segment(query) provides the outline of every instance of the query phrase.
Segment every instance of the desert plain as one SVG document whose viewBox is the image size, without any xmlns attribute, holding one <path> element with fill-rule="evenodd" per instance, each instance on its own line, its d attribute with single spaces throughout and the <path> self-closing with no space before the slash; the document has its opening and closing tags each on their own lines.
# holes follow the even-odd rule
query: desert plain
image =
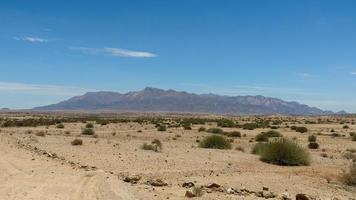
<svg viewBox="0 0 356 200">
<path fill-rule="evenodd" d="M 356 198 L 356 186 L 345 183 L 344 176 L 356 160 L 356 141 L 352 141 L 352 135 L 356 130 L 356 116 L 257 116 L 177 115 L 157 114 L 150 116 L 125 116 L 121 115 L 113 116 L 78 117 L 74 114 L 44 114 L 4 113 L 0 118 L 0 199 L 9 200 L 43 200 L 47 199 L 66 200 L 89 200 L 100 199 L 104 200 L 165 199 L 267 199 L 301 199 L 305 197 L 309 199 L 351 200 Z M 250 153 L 257 143 L 255 135 L 273 130 L 279 132 L 283 137 L 295 142 L 310 154 L 310 164 L 305 166 L 284 166 L 261 161 L 259 155 Z M 221 135 L 232 144 L 230 149 L 217 149 L 201 148 L 200 144 L 205 138 L 212 135 Z M 239 136 L 232 137 L 207 131 L 212 128 L 222 129 L 223 133 L 240 132 Z M 315 149 L 308 148 L 308 137 L 315 135 L 319 147 Z M 159 149 L 143 149 L 144 144 L 150 145 L 154 139 L 160 141 Z M 30 119 L 46 119 L 35 125 L 28 125 L 20 122 Z M 266 126 L 249 128 L 244 124 L 253 124 L 262 120 Z M 224 118 L 235 125 L 222 125 L 217 122 Z M 301 133 L 294 130 L 293 126 L 308 128 L 306 132 Z M 94 130 L 92 134 L 83 134 L 87 128 Z M 56 121 L 48 124 L 42 122 L 49 119 Z M 82 144 L 72 143 L 76 139 L 80 140 Z M 160 130 L 160 125 L 166 128 Z"/>
</svg>

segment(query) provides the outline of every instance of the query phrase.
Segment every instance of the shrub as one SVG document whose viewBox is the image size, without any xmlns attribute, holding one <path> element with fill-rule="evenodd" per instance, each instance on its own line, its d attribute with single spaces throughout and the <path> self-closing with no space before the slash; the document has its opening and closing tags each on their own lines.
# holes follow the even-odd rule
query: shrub
<svg viewBox="0 0 356 200">
<path fill-rule="evenodd" d="M 292 130 L 296 130 L 297 128 L 297 126 L 291 126 L 290 129 Z"/>
<path fill-rule="evenodd" d="M 223 134 L 229 137 L 241 137 L 241 133 L 237 131 L 234 131 L 230 132 L 226 132 Z"/>
<path fill-rule="evenodd" d="M 225 137 L 217 135 L 211 135 L 206 137 L 200 142 L 199 147 L 203 148 L 218 149 L 231 149 L 231 145 L 230 143 Z"/>
<path fill-rule="evenodd" d="M 350 132 L 349 134 L 351 137 L 356 134 L 355 132 Z"/>
<path fill-rule="evenodd" d="M 264 133 L 262 133 L 268 137 L 283 137 L 282 134 L 277 131 L 272 130 Z"/>
<path fill-rule="evenodd" d="M 82 134 L 85 135 L 94 135 L 95 133 L 96 132 L 92 129 L 90 128 L 86 128 L 82 130 Z"/>
<path fill-rule="evenodd" d="M 296 130 L 294 131 L 302 133 L 308 132 L 308 129 L 305 127 L 296 127 Z"/>
<path fill-rule="evenodd" d="M 355 186 L 356 186 L 356 164 L 354 161 L 351 166 L 349 172 L 345 173 L 344 174 L 342 178 L 344 183 L 348 185 Z"/>
<path fill-rule="evenodd" d="M 41 131 L 39 132 L 38 132 L 34 135 L 44 137 L 45 136 L 45 132 Z"/>
<path fill-rule="evenodd" d="M 235 122 L 233 120 L 227 119 L 221 119 L 217 121 L 217 126 L 222 127 L 229 127 L 231 128 L 236 126 Z"/>
<path fill-rule="evenodd" d="M 270 139 L 267 137 L 268 136 L 263 133 L 259 133 L 261 134 L 256 135 L 255 140 L 258 142 L 266 142 Z"/>
<path fill-rule="evenodd" d="M 308 144 L 308 148 L 311 149 L 318 149 L 319 148 L 319 144 L 315 142 L 311 142 Z"/>
<path fill-rule="evenodd" d="M 87 129 L 91 129 L 95 127 L 94 126 L 92 123 L 87 123 L 86 126 Z"/>
<path fill-rule="evenodd" d="M 247 124 L 243 124 L 242 127 L 243 129 L 252 130 L 253 130 L 260 127 L 259 126 L 257 123 L 245 123 Z"/>
<path fill-rule="evenodd" d="M 162 132 L 167 130 L 166 126 L 164 125 L 159 125 L 157 128 L 158 131 L 162 131 Z"/>
<path fill-rule="evenodd" d="M 209 130 L 208 128 L 206 132 L 211 133 L 218 134 L 222 134 L 223 132 L 223 130 L 219 128 L 209 128 Z"/>
<path fill-rule="evenodd" d="M 75 139 L 70 143 L 73 145 L 82 145 L 83 143 L 84 142 L 80 139 Z"/>
<path fill-rule="evenodd" d="M 200 132 L 206 131 L 206 128 L 205 127 L 201 127 L 197 130 Z"/>
<path fill-rule="evenodd" d="M 308 137 L 308 142 L 316 142 L 316 138 L 317 139 L 315 135 L 311 135 L 309 136 Z"/>
<path fill-rule="evenodd" d="M 262 151 L 262 147 L 263 149 L 266 143 L 264 143 L 258 142 L 260 143 L 256 143 L 251 150 L 252 155 L 253 154 L 257 154 L 258 156 Z"/>
<path fill-rule="evenodd" d="M 58 125 L 57 123 L 56 128 L 61 129 L 65 128 L 63 127 L 65 126 L 61 123 L 59 124 Z"/>
<path fill-rule="evenodd" d="M 309 165 L 310 163 L 310 156 L 308 152 L 297 144 L 295 141 L 290 140 L 283 138 L 278 138 L 274 140 L 263 145 L 263 148 L 260 148 L 260 160 L 269 163 L 278 165 L 289 166 L 294 166 Z"/>
<path fill-rule="evenodd" d="M 343 128 L 344 129 L 349 129 L 349 126 L 348 125 L 344 125 Z"/>
<path fill-rule="evenodd" d="M 191 125 L 189 124 L 184 124 L 183 126 L 184 130 L 192 130 Z"/>
<path fill-rule="evenodd" d="M 356 134 L 353 134 L 353 136 L 351 138 L 352 141 L 356 141 Z"/>
<path fill-rule="evenodd" d="M 162 144 L 160 140 L 156 139 L 154 139 L 151 143 L 151 144 L 144 143 L 141 148 L 141 149 L 146 150 L 151 150 L 156 152 L 160 152 L 162 149 Z"/>
</svg>

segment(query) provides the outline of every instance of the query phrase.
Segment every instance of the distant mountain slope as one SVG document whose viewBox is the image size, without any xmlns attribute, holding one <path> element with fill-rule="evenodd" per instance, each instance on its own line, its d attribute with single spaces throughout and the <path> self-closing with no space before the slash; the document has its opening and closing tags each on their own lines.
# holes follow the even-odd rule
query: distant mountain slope
<svg viewBox="0 0 356 200">
<path fill-rule="evenodd" d="M 129 92 L 124 94 L 113 92 L 90 92 L 80 96 L 74 97 L 66 101 L 61 102 L 57 104 L 34 108 L 36 110 L 102 110 L 125 111 L 150 112 L 157 112 L 161 111 L 172 112 L 213 113 L 228 114 L 274 114 L 297 115 L 311 115 L 334 114 L 329 111 L 324 111 L 320 109 L 295 102 L 288 102 L 280 99 L 261 96 L 223 96 L 211 94 L 201 94 L 201 95 L 184 92 L 180 92 L 173 90 L 165 90 L 148 87 L 140 91 L 134 92 Z"/>
</svg>

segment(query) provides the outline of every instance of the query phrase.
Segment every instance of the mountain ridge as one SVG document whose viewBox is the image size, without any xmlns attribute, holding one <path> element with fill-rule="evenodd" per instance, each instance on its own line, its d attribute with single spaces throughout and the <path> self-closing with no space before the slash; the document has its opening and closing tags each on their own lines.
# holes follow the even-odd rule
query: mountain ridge
<svg viewBox="0 0 356 200">
<path fill-rule="evenodd" d="M 323 115 L 336 114 L 331 111 L 326 111 L 293 101 L 285 101 L 278 98 L 266 97 L 261 95 L 251 96 L 229 96 L 213 94 L 198 94 L 181 91 L 171 90 L 173 89 L 165 90 L 151 87 L 147 87 L 142 90 L 123 93 L 108 91 L 88 92 L 80 96 L 76 96 L 64 101 L 51 105 L 33 108 L 33 110 L 51 111 L 52 110 L 102 110 L 125 111 L 150 112 L 179 112 L 202 113 L 229 114 L 250 114 L 263 115 L 272 114 L 295 115 Z"/>
</svg>

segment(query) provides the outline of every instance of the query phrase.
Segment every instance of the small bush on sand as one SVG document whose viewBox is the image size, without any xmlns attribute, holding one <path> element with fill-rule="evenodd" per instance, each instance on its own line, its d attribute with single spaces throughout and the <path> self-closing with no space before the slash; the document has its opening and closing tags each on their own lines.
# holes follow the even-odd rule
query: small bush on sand
<svg viewBox="0 0 356 200">
<path fill-rule="evenodd" d="M 158 131 L 162 131 L 162 132 L 167 130 L 166 126 L 164 125 L 159 125 L 157 128 Z"/>
<path fill-rule="evenodd" d="M 344 173 L 344 175 L 342 177 L 343 182 L 348 185 L 352 186 L 356 186 L 356 162 L 353 162 L 351 166 L 349 172 Z"/>
<path fill-rule="evenodd" d="M 34 135 L 38 136 L 43 137 L 45 136 L 45 132 L 41 131 L 38 132 Z"/>
<path fill-rule="evenodd" d="M 201 127 L 197 130 L 200 132 L 206 131 L 206 128 L 205 127 Z"/>
<path fill-rule="evenodd" d="M 344 125 L 343 128 L 344 129 L 349 129 L 349 126 L 348 125 Z"/>
<path fill-rule="evenodd" d="M 253 154 L 257 154 L 258 156 L 262 151 L 262 147 L 263 149 L 266 143 L 264 143 L 258 142 L 260 143 L 256 143 L 251 150 L 252 155 Z"/>
<path fill-rule="evenodd" d="M 86 126 L 87 129 L 91 129 L 95 127 L 94 126 L 92 123 L 87 123 Z"/>
<path fill-rule="evenodd" d="M 296 127 L 296 130 L 294 131 L 301 133 L 309 132 L 307 131 L 309 130 L 305 127 Z"/>
<path fill-rule="evenodd" d="M 224 132 L 224 136 L 225 135 L 229 137 L 241 137 L 241 133 L 237 131 L 234 131 L 230 132 Z"/>
<path fill-rule="evenodd" d="M 82 134 L 85 135 L 94 135 L 95 133 L 96 132 L 92 129 L 90 128 L 86 128 L 82 130 Z"/>
<path fill-rule="evenodd" d="M 223 132 L 224 131 L 220 128 L 209 128 L 209 130 L 208 128 L 206 132 L 211 133 L 218 134 L 222 134 Z"/>
<path fill-rule="evenodd" d="M 199 147 L 203 148 L 218 149 L 231 149 L 231 145 L 230 143 L 225 137 L 217 135 L 211 135 L 206 137 L 200 142 Z"/>
<path fill-rule="evenodd" d="M 80 139 L 75 139 L 70 143 L 73 145 L 82 145 L 83 143 L 84 142 Z"/>
<path fill-rule="evenodd" d="M 259 133 L 261 134 L 256 135 L 255 140 L 258 142 L 266 142 L 270 139 L 263 133 Z"/>
<path fill-rule="evenodd" d="M 311 149 L 318 149 L 319 148 L 319 144 L 315 142 L 311 142 L 308 144 L 308 148 Z"/>
<path fill-rule="evenodd" d="M 61 123 L 60 123 L 56 125 L 56 128 L 61 129 L 65 128 L 63 127 L 65 126 Z"/>
<path fill-rule="evenodd" d="M 353 136 L 351 138 L 352 141 L 356 141 L 356 134 L 353 134 Z"/>
<path fill-rule="evenodd" d="M 260 160 L 266 162 L 273 164 L 287 166 L 294 166 L 309 165 L 310 163 L 310 156 L 308 152 L 297 144 L 295 141 L 290 140 L 283 138 L 276 138 L 276 139 L 263 145 L 263 148 L 261 148 L 259 153 L 260 155 Z"/>
<path fill-rule="evenodd" d="M 141 148 L 141 149 L 146 150 L 151 150 L 157 152 L 161 152 L 162 150 L 162 144 L 160 140 L 156 139 L 154 139 L 151 143 L 151 144 L 144 143 Z"/>
<path fill-rule="evenodd" d="M 262 133 L 268 137 L 283 137 L 282 134 L 277 131 L 273 130 L 269 131 L 264 133 Z"/>
<path fill-rule="evenodd" d="M 317 139 L 315 135 L 311 135 L 309 136 L 308 137 L 308 142 L 316 142 L 316 138 Z"/>
</svg>

